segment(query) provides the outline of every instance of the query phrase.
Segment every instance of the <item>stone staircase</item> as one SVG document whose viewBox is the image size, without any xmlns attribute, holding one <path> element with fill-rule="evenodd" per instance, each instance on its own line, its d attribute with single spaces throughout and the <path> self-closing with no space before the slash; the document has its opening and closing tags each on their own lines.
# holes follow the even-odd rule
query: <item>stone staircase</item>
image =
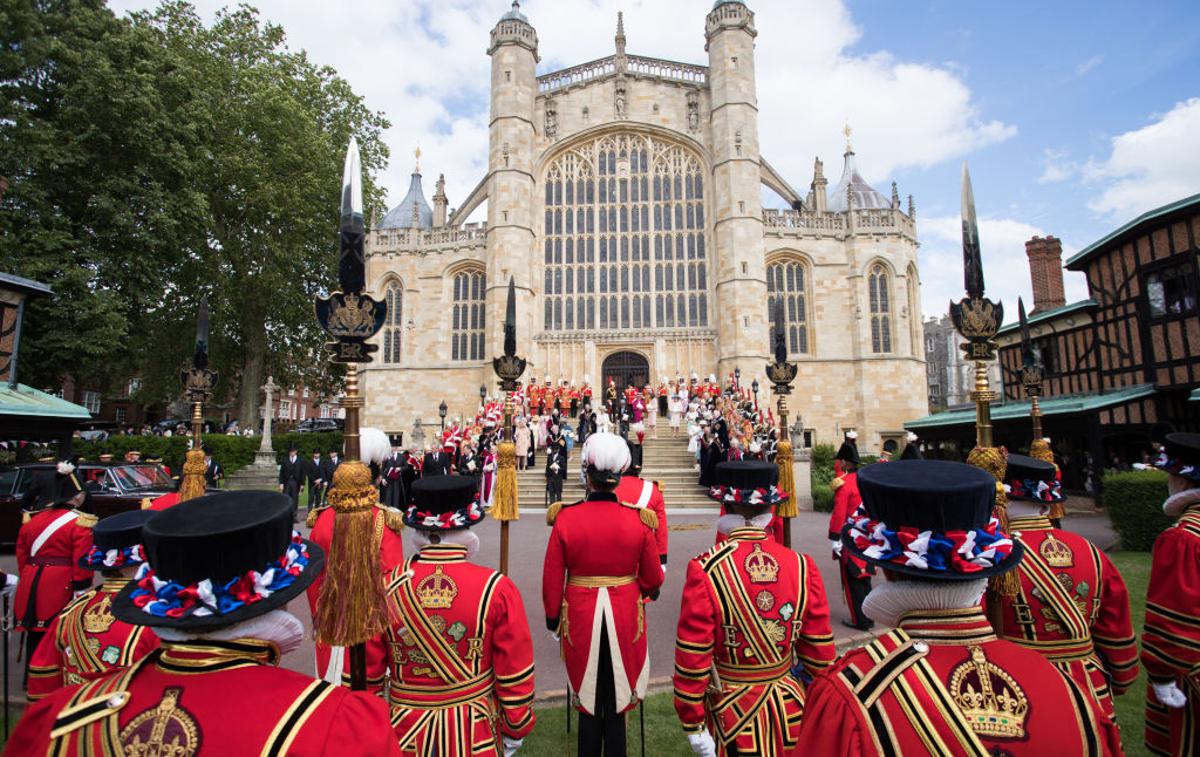
<svg viewBox="0 0 1200 757">
<path fill-rule="evenodd" d="M 662 487 L 667 508 L 718 507 L 707 496 L 706 490 L 698 485 L 694 458 L 687 450 L 687 437 L 682 434 L 672 437 L 668 429 L 662 428 L 657 440 L 647 437 L 644 444 L 642 477 L 659 482 Z M 544 451 L 538 450 L 536 467 L 518 473 L 519 506 L 522 510 L 545 507 Z M 563 500 L 569 502 L 585 497 L 585 489 L 579 478 L 580 449 L 578 445 L 572 452 L 568 467 L 568 477 L 563 486 Z"/>
</svg>

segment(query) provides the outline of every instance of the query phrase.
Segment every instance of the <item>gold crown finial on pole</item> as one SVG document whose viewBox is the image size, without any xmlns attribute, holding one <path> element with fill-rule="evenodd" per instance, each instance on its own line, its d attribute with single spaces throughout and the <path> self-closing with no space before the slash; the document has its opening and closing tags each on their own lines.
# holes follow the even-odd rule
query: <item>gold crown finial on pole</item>
<svg viewBox="0 0 1200 757">
<path fill-rule="evenodd" d="M 846 151 L 851 153 L 852 149 L 851 142 L 852 129 L 847 118 L 844 125 L 843 132 L 846 139 Z"/>
<path fill-rule="evenodd" d="M 414 149 L 415 163 L 414 173 L 421 173 L 420 165 L 421 149 L 418 147 Z"/>
</svg>

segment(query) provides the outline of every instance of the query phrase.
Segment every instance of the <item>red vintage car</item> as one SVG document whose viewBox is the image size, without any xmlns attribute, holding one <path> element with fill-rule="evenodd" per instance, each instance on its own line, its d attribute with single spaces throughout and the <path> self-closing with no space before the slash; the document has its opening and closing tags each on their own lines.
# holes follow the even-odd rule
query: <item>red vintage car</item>
<svg viewBox="0 0 1200 757">
<path fill-rule="evenodd" d="M 93 511 L 100 519 L 119 512 L 139 509 L 144 498 L 152 499 L 173 490 L 176 484 L 161 465 L 153 463 L 79 463 L 77 473 L 92 490 Z M 0 544 L 8 545 L 15 544 L 18 531 L 22 522 L 22 497 L 37 477 L 50 474 L 54 468 L 54 463 L 32 463 L 0 469 Z"/>
</svg>

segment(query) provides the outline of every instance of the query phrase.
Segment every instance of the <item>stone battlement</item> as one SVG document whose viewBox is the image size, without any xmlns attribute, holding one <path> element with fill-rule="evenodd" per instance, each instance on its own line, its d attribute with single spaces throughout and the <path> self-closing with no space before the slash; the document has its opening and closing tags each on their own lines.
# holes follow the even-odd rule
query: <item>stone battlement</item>
<svg viewBox="0 0 1200 757">
<path fill-rule="evenodd" d="M 841 238 L 851 234 L 897 234 L 916 241 L 915 223 L 912 218 L 898 210 L 854 210 L 850 212 L 818 212 L 806 210 L 785 210 L 763 209 L 764 234 L 771 236 L 825 236 Z"/>
<path fill-rule="evenodd" d="M 634 78 L 646 78 L 703 86 L 707 83 L 708 68 L 703 66 L 634 55 L 626 55 L 624 73 Z M 537 78 L 539 94 L 543 94 L 568 88 L 572 86 L 616 75 L 618 71 L 618 56 L 610 56 L 542 75 Z"/>
</svg>

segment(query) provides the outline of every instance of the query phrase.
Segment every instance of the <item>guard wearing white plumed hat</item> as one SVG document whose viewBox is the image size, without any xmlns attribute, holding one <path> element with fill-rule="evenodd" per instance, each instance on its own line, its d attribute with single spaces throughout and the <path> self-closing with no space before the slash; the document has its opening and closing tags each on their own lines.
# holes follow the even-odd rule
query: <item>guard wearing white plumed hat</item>
<svg viewBox="0 0 1200 757">
<path fill-rule="evenodd" d="M 592 753 L 625 754 L 625 713 L 644 697 L 649 677 L 643 597 L 655 596 L 663 578 L 655 536 L 656 519 L 652 511 L 633 504 L 622 504 L 614 492 L 632 459 L 624 438 L 603 432 L 591 435 L 583 446 L 582 461 L 589 491 L 586 499 L 569 505 L 554 503 L 546 517 L 552 528 L 544 564 L 542 599 L 548 628 L 560 644 L 570 684 L 580 714 L 579 754 Z"/>
</svg>

